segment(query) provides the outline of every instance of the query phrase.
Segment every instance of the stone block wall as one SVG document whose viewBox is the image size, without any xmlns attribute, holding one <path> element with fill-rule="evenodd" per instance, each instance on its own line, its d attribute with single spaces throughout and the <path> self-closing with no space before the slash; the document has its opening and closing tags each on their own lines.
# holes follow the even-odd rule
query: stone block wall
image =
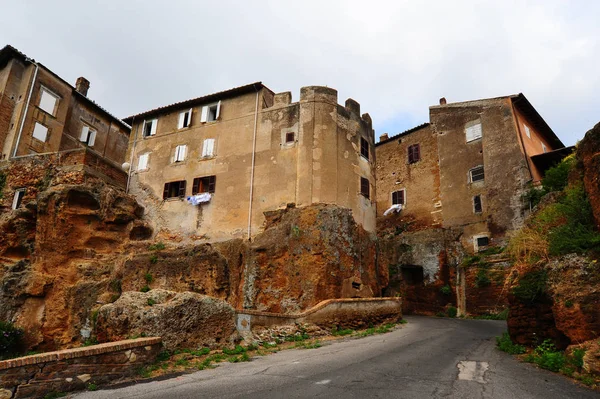
<svg viewBox="0 0 600 399">
<path fill-rule="evenodd" d="M 85 389 L 90 384 L 98 385 L 133 375 L 144 365 L 153 362 L 158 354 L 162 349 L 161 337 L 152 337 L 121 341 L 85 347 L 45 353 L 8 360 L 0 361 L 0 398 L 5 399 L 41 398 L 50 393 L 57 393 Z"/>
</svg>

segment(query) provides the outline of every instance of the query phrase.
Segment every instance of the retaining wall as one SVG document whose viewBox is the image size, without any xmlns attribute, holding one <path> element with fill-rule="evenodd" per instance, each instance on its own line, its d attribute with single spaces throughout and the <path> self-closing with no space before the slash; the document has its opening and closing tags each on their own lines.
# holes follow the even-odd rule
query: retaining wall
<svg viewBox="0 0 600 399">
<path fill-rule="evenodd" d="M 45 353 L 2 361 L 0 361 L 0 399 L 42 398 L 46 395 L 53 392 L 57 393 L 85 389 L 90 384 L 100 384 L 114 381 L 120 378 L 134 375 L 143 365 L 153 362 L 158 354 L 162 349 L 161 337 L 154 337 L 122 341 Z"/>
<path fill-rule="evenodd" d="M 258 327 L 269 327 L 302 323 L 308 323 L 327 328 L 359 328 L 389 322 L 394 322 L 402 319 L 402 303 L 401 298 L 393 298 L 361 298 L 331 299 L 323 301 L 304 312 L 297 314 L 282 314 L 256 311 L 252 310 L 238 310 L 236 323 L 238 331 L 245 332 Z"/>
</svg>

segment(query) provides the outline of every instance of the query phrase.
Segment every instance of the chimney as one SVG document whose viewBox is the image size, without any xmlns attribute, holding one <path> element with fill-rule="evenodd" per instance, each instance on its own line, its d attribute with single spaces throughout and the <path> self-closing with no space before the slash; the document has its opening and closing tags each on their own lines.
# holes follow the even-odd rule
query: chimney
<svg viewBox="0 0 600 399">
<path fill-rule="evenodd" d="M 388 133 L 384 133 L 380 136 L 379 141 L 380 142 L 382 142 L 389 139 Z"/>
<path fill-rule="evenodd" d="M 87 79 L 83 77 L 79 77 L 76 82 L 75 90 L 86 97 L 89 89 L 90 83 Z"/>
<path fill-rule="evenodd" d="M 447 102 L 445 97 L 441 97 L 443 98 L 440 98 L 439 103 L 441 105 L 446 105 Z"/>
</svg>

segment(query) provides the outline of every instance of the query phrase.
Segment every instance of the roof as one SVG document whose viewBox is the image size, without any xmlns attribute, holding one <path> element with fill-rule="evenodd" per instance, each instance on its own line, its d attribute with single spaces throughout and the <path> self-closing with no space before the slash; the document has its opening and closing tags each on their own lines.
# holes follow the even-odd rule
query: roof
<svg viewBox="0 0 600 399">
<path fill-rule="evenodd" d="M 245 85 L 195 98 L 152 109 L 147 111 L 130 116 L 123 119 L 126 123 L 132 124 L 134 119 L 145 118 L 174 111 L 185 108 L 216 101 L 223 99 L 241 95 L 243 94 L 252 93 L 264 88 L 272 92 L 269 88 L 265 86 L 260 81 Z"/>
<path fill-rule="evenodd" d="M 431 124 L 429 123 L 424 123 L 422 124 L 390 137 L 384 141 L 380 141 L 375 144 L 375 146 L 378 146 L 394 140 L 402 136 L 409 134 L 427 127 Z"/>
<path fill-rule="evenodd" d="M 75 87 L 44 65 L 35 61 L 35 60 L 28 57 L 26 55 L 10 45 L 7 45 L 0 50 L 0 68 L 3 68 L 11 59 L 16 58 L 24 62 L 34 63 L 42 67 L 51 74 L 71 88 L 74 95 L 91 105 L 124 127 L 125 127 L 129 134 L 131 127 L 119 118 L 113 115 L 94 101 L 78 92 Z"/>
<path fill-rule="evenodd" d="M 552 151 L 531 156 L 531 160 L 542 173 L 545 174 L 545 171 L 554 166 L 560 162 L 574 151 L 575 147 L 573 146 L 556 149 Z"/>
</svg>

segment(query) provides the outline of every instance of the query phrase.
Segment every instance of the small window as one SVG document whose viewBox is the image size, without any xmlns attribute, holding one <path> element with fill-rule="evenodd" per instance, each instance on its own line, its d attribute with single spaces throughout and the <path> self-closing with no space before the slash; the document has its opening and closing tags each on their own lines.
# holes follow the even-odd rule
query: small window
<svg viewBox="0 0 600 399">
<path fill-rule="evenodd" d="M 360 192 L 365 198 L 369 199 L 370 197 L 370 187 L 369 180 L 363 177 L 361 177 L 360 180 Z"/>
<path fill-rule="evenodd" d="M 181 181 L 176 181 L 167 183 L 166 182 L 164 186 L 163 199 L 182 197 L 185 197 L 186 191 L 186 180 Z"/>
<path fill-rule="evenodd" d="M 531 138 L 531 133 L 530 128 L 526 125 L 524 123 L 524 129 L 526 134 L 528 138 Z"/>
<path fill-rule="evenodd" d="M 360 148 L 361 154 L 364 158 L 368 160 L 369 158 L 369 144 L 367 140 L 362 137 L 360 139 Z"/>
<path fill-rule="evenodd" d="M 285 136 L 285 140 L 286 144 L 295 142 L 295 133 L 293 132 L 287 132 Z"/>
<path fill-rule="evenodd" d="M 179 114 L 178 129 L 183 129 L 181 128 L 189 127 L 191 124 L 192 113 L 192 109 L 187 110 L 189 111 L 182 112 Z"/>
<path fill-rule="evenodd" d="M 203 145 L 202 157 L 204 158 L 213 157 L 214 155 L 215 139 L 210 138 L 212 139 L 205 139 Z"/>
<path fill-rule="evenodd" d="M 420 161 L 420 145 L 418 144 L 413 144 L 415 145 L 410 145 L 408 148 L 408 163 L 411 164 L 415 163 L 419 161 Z"/>
<path fill-rule="evenodd" d="M 12 209 L 17 209 L 21 206 L 22 200 L 26 191 L 26 189 L 19 189 L 17 190 L 16 190 L 13 198 Z"/>
<path fill-rule="evenodd" d="M 470 142 L 480 138 L 482 137 L 482 128 L 481 123 L 478 123 L 471 126 L 467 127 L 466 126 L 465 132 L 466 130 L 466 142 Z"/>
<path fill-rule="evenodd" d="M 481 247 L 485 247 L 489 245 L 489 237 L 486 236 L 476 237 L 476 243 L 479 250 Z"/>
<path fill-rule="evenodd" d="M 36 121 L 33 132 L 33 137 L 38 140 L 45 142 L 47 138 L 48 132 L 48 128 Z"/>
<path fill-rule="evenodd" d="M 200 193 L 214 193 L 216 184 L 216 176 L 207 176 L 205 177 L 201 177 L 193 179 L 192 196 Z"/>
<path fill-rule="evenodd" d="M 473 205 L 474 213 L 482 213 L 482 205 L 481 196 L 479 195 L 477 195 L 473 197 Z"/>
<path fill-rule="evenodd" d="M 204 106 L 203 105 L 201 117 L 201 122 L 209 122 L 218 120 L 220 116 L 221 100 L 217 103 Z"/>
<path fill-rule="evenodd" d="M 154 119 L 152 120 L 148 120 L 144 121 L 142 129 L 143 135 L 143 137 L 147 137 L 152 136 L 156 134 L 157 124 L 158 119 Z"/>
<path fill-rule="evenodd" d="M 173 157 L 173 162 L 181 162 L 185 160 L 187 152 L 187 145 L 179 145 L 175 148 L 174 159 Z"/>
<path fill-rule="evenodd" d="M 484 181 L 484 170 L 483 166 L 479 166 L 474 168 L 469 171 L 470 177 L 470 182 Z"/>
<path fill-rule="evenodd" d="M 39 107 L 40 108 L 47 113 L 54 116 L 55 114 L 56 106 L 58 102 L 58 97 L 46 89 L 42 87 L 41 92 Z"/>
<path fill-rule="evenodd" d="M 138 165 L 137 170 L 140 171 L 148 169 L 149 155 L 151 153 L 145 153 L 140 155 L 138 161 Z"/>
<path fill-rule="evenodd" d="M 393 192 L 392 193 L 392 205 L 405 205 L 405 189 L 403 189 Z"/>
<path fill-rule="evenodd" d="M 543 143 L 541 143 L 543 151 L 543 153 L 547 153 L 547 148 L 545 144 Z"/>
<path fill-rule="evenodd" d="M 93 147 L 95 143 L 96 134 L 96 130 L 94 130 L 94 129 L 84 125 L 81 132 L 80 137 L 80 141 L 86 143 L 88 146 Z"/>
</svg>

